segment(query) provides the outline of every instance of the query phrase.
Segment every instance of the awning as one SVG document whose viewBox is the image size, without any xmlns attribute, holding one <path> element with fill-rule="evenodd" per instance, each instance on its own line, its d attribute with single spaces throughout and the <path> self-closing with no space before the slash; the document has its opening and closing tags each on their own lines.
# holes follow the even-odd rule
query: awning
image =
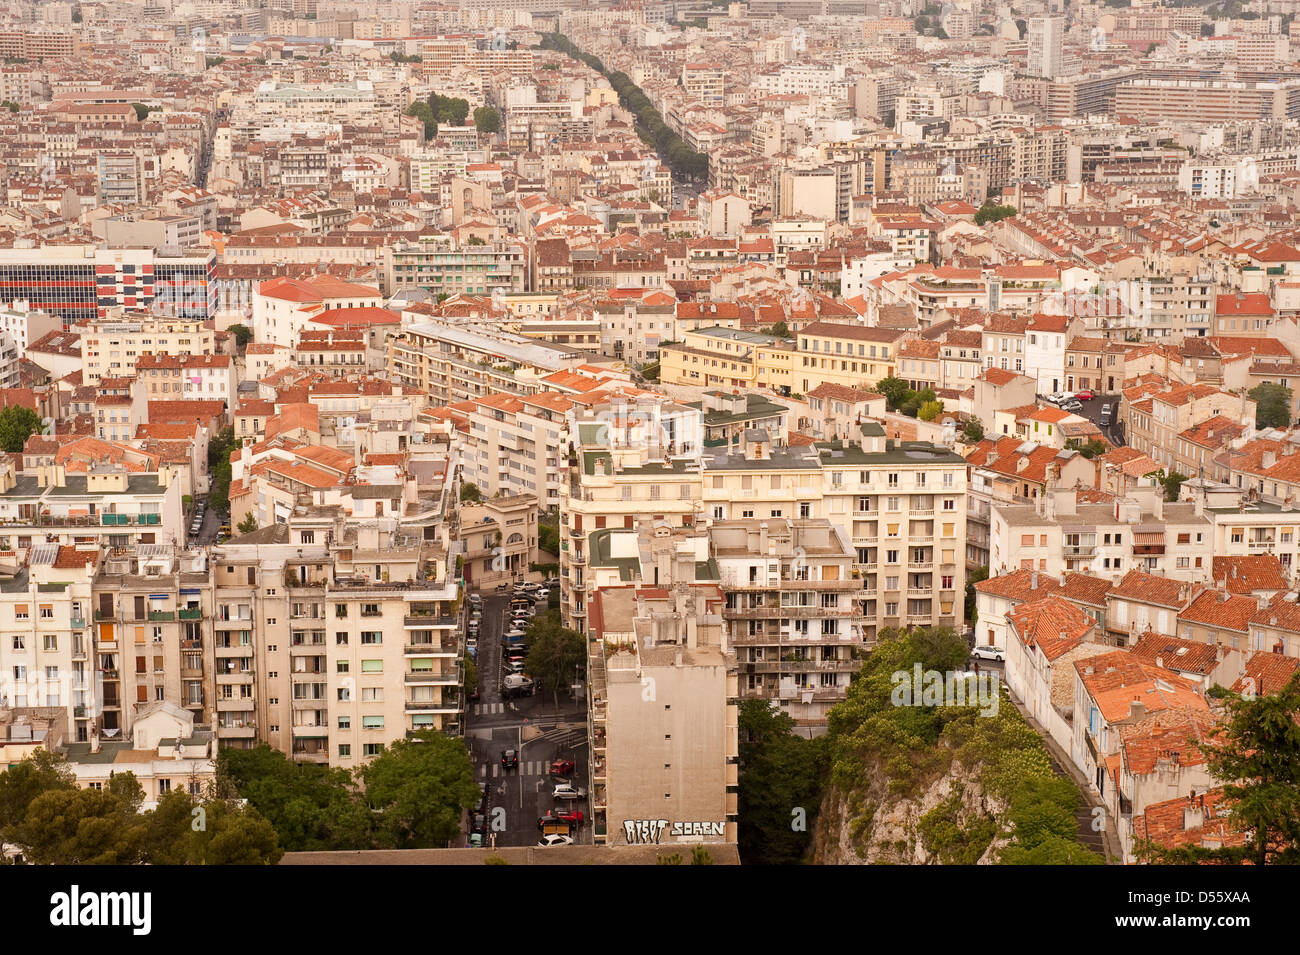
<svg viewBox="0 0 1300 955">
<path fill-rule="evenodd" d="M 1135 534 L 1135 544 L 1140 545 L 1156 545 L 1165 543 L 1165 536 L 1164 532 L 1140 532 Z"/>
</svg>

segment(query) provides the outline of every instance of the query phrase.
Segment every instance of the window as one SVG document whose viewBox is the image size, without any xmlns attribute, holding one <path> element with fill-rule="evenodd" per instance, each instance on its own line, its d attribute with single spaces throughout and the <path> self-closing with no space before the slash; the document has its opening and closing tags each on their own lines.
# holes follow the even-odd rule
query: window
<svg viewBox="0 0 1300 955">
<path fill-rule="evenodd" d="M 13 638 L 13 650 L 25 650 L 25 638 L 21 635 L 15 635 Z"/>
<path fill-rule="evenodd" d="M 375 715 L 371 716 L 363 716 L 363 729 L 383 729 L 385 717 L 381 715 Z"/>
<path fill-rule="evenodd" d="M 382 632 L 378 631 L 363 631 L 361 634 L 361 645 L 378 645 L 382 643 Z"/>
<path fill-rule="evenodd" d="M 44 651 L 57 651 L 57 635 L 44 635 Z"/>
<path fill-rule="evenodd" d="M 383 673 L 383 661 L 380 659 L 367 659 L 361 661 L 361 672 L 366 673 Z"/>
<path fill-rule="evenodd" d="M 345 673 L 349 672 L 349 661 L 345 660 L 339 660 L 336 664 L 336 672 L 341 673 Z"/>
<path fill-rule="evenodd" d="M 336 645 L 341 646 L 347 646 L 349 643 L 349 634 L 346 632 L 336 632 Z"/>
<path fill-rule="evenodd" d="M 338 756 L 341 758 L 351 758 L 351 744 L 340 744 L 338 747 Z"/>
<path fill-rule="evenodd" d="M 54 619 L 53 605 L 40 605 L 39 609 L 40 619 Z"/>
<path fill-rule="evenodd" d="M 366 757 L 378 756 L 383 750 L 383 744 L 379 743 L 367 743 L 363 745 L 363 755 Z"/>
<path fill-rule="evenodd" d="M 350 716 L 340 716 L 337 721 L 338 729 L 343 730 L 350 730 Z"/>
</svg>

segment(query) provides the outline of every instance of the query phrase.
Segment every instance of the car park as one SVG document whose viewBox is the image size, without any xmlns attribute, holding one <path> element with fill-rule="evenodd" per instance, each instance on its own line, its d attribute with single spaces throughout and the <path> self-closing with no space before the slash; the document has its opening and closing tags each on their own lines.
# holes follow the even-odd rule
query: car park
<svg viewBox="0 0 1300 955">
<path fill-rule="evenodd" d="M 998 647 L 987 645 L 981 645 L 974 648 L 971 653 L 971 657 L 978 659 L 996 661 L 1000 662 L 1005 660 L 1005 651 Z"/>
<path fill-rule="evenodd" d="M 580 799 L 586 796 L 586 790 L 567 782 L 556 784 L 553 790 L 552 798 L 566 800 L 575 800 Z"/>
</svg>

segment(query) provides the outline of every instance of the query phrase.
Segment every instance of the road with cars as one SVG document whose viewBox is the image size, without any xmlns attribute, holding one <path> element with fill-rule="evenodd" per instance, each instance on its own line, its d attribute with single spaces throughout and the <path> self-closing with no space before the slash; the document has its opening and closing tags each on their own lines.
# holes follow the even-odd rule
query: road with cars
<svg viewBox="0 0 1300 955">
<path fill-rule="evenodd" d="M 586 711 L 583 704 L 560 699 L 558 707 L 549 696 L 533 695 L 508 698 L 502 693 L 506 672 L 501 636 L 510 619 L 510 594 L 480 593 L 482 612 L 477 641 L 478 653 L 479 699 L 469 705 L 466 739 L 479 783 L 489 786 L 484 845 L 519 847 L 537 845 L 543 837 L 537 822 L 552 812 L 581 811 L 585 822 L 571 831 L 575 842 L 591 844 L 588 799 L 554 800 L 554 785 L 567 782 L 584 789 L 588 778 Z M 555 760 L 573 761 L 573 771 L 565 776 L 553 776 L 550 771 Z M 503 766 L 502 755 L 511 750 L 518 764 Z M 539 612 L 547 606 L 543 600 Z"/>
<path fill-rule="evenodd" d="M 1093 398 L 1086 400 L 1076 399 L 1077 405 L 1061 399 L 1065 396 L 1077 393 L 1064 392 L 1057 395 L 1046 396 L 1046 400 L 1050 403 L 1084 417 L 1098 425 L 1107 441 L 1115 447 L 1123 446 L 1125 442 L 1123 425 L 1119 420 L 1119 411 L 1122 395 L 1095 394 Z M 1110 421 L 1106 424 L 1102 424 L 1103 409 L 1107 406 L 1111 409 Z"/>
</svg>

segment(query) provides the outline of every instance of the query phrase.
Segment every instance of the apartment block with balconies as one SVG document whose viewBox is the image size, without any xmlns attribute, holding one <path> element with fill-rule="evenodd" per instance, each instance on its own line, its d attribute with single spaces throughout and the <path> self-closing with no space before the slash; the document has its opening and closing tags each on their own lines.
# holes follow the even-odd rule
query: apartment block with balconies
<svg viewBox="0 0 1300 955">
<path fill-rule="evenodd" d="M 725 647 L 736 654 L 739 699 L 755 698 L 776 701 L 808 736 L 824 732 L 829 708 L 844 698 L 853 674 L 860 668 L 859 651 L 866 649 L 863 585 L 855 573 L 855 552 L 844 529 L 825 520 L 756 519 L 714 522 L 709 529 L 711 553 L 718 564 L 725 601 L 722 612 Z"/>
</svg>

